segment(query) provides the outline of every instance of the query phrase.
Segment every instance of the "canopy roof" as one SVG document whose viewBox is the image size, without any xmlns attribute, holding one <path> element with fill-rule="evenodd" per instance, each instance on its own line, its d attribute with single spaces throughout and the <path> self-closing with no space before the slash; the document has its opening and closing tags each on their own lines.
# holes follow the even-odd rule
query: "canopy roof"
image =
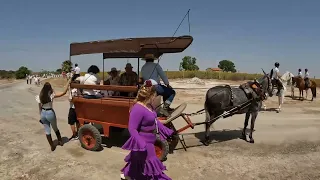
<svg viewBox="0 0 320 180">
<path fill-rule="evenodd" d="M 193 41 L 193 36 L 181 36 L 179 37 L 155 37 L 135 38 L 117 39 L 113 40 L 97 41 L 77 43 L 70 43 L 70 56 L 88 54 L 103 53 L 103 59 L 110 58 L 142 58 L 146 54 L 151 53 L 158 57 L 165 53 L 176 53 L 184 51 Z"/>
</svg>

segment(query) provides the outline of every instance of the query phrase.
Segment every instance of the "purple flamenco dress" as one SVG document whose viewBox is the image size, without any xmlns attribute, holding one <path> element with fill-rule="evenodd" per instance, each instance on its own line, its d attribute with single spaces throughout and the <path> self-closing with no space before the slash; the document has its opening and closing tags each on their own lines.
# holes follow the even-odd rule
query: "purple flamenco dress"
<svg viewBox="0 0 320 180">
<path fill-rule="evenodd" d="M 165 139 L 173 134 L 173 130 L 166 127 L 160 122 L 158 121 L 156 112 L 148 110 L 148 109 L 140 104 L 136 103 L 132 108 L 130 113 L 129 122 L 129 126 L 128 128 L 131 136 L 128 140 L 122 147 L 122 149 L 129 150 L 131 151 L 125 158 L 126 165 L 121 171 L 124 175 L 131 178 L 131 180 L 172 180 L 162 172 L 167 169 L 158 158 L 156 155 L 155 150 L 154 144 L 156 140 L 156 134 L 152 132 L 154 132 L 156 128 L 158 126 L 159 133 L 162 140 Z M 157 126 L 155 122 L 157 120 Z"/>
</svg>

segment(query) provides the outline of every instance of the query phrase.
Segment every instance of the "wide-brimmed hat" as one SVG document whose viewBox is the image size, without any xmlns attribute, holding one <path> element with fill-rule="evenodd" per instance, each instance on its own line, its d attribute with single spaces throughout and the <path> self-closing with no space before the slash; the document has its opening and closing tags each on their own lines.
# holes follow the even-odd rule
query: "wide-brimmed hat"
<svg viewBox="0 0 320 180">
<path fill-rule="evenodd" d="M 153 60 L 158 59 L 153 55 L 155 54 L 145 54 L 144 58 L 142 59 L 145 60 Z"/>
<path fill-rule="evenodd" d="M 117 72 L 118 75 L 121 71 L 116 69 L 114 66 L 113 68 L 110 68 L 112 69 L 108 72 L 109 76 L 112 72 Z"/>
<path fill-rule="evenodd" d="M 130 64 L 132 63 L 127 63 L 125 67 L 126 68 L 132 68 L 134 67 Z"/>
</svg>

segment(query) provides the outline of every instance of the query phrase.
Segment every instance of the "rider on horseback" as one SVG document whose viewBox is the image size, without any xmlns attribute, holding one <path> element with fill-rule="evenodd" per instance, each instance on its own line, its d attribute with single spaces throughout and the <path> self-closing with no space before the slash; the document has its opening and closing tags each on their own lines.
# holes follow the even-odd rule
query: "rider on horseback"
<svg viewBox="0 0 320 180">
<path fill-rule="evenodd" d="M 298 71 L 298 77 L 302 78 L 302 72 L 300 68 Z"/>
<path fill-rule="evenodd" d="M 275 64 L 275 68 L 272 69 L 270 75 L 271 80 L 272 78 L 272 82 L 273 86 L 276 86 L 278 90 L 277 93 L 278 96 L 280 92 L 280 91 L 283 86 L 281 81 L 278 79 L 282 77 L 280 76 L 279 71 L 279 67 L 280 65 L 277 61 Z"/>
<path fill-rule="evenodd" d="M 308 88 L 310 85 L 309 74 L 308 69 L 305 69 L 305 74 L 304 79 L 306 88 Z"/>
</svg>

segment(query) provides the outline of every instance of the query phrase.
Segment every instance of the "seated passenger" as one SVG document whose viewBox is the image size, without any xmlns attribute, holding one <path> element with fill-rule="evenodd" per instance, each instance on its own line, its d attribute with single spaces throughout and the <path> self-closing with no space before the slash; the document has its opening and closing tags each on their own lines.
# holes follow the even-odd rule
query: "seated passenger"
<svg viewBox="0 0 320 180">
<path fill-rule="evenodd" d="M 127 63 L 125 68 L 125 72 L 124 73 L 120 75 L 119 85 L 124 86 L 137 86 L 138 80 L 138 76 L 136 72 L 132 71 L 132 67 L 131 63 Z M 127 93 L 129 92 L 121 92 L 120 95 L 123 96 L 135 97 L 136 95 L 137 94 L 133 92 Z"/>
<path fill-rule="evenodd" d="M 106 85 L 119 85 L 120 76 L 119 75 L 121 71 L 119 69 L 119 71 L 114 67 L 110 69 L 112 70 L 108 72 L 109 76 L 110 77 L 106 80 L 105 80 L 103 84 Z M 118 92 L 116 92 L 108 90 L 104 90 L 102 91 L 105 97 L 106 96 L 111 96 L 116 95 L 114 96 L 118 96 L 121 94 Z"/>
<path fill-rule="evenodd" d="M 88 69 L 88 70 L 83 79 L 83 82 L 80 84 L 89 85 L 99 85 L 100 83 L 100 79 L 97 74 L 100 72 L 99 68 L 95 65 L 91 65 Z M 103 96 L 100 94 L 100 90 L 87 89 L 83 89 L 83 97 L 89 99 L 95 99 L 100 98 Z"/>
</svg>

